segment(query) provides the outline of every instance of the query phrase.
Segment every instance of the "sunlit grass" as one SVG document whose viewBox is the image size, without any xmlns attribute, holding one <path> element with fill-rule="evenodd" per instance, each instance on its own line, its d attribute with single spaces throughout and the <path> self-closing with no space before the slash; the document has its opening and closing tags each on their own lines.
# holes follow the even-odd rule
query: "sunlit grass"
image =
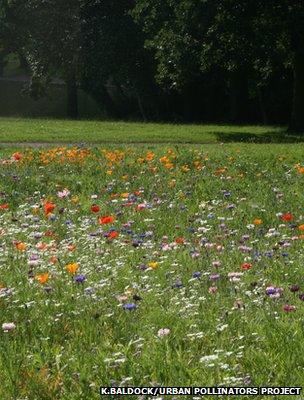
<svg viewBox="0 0 304 400">
<path fill-rule="evenodd" d="M 238 142 L 289 142 L 302 141 L 301 135 L 287 135 L 285 127 L 259 126 L 208 125 L 193 125 L 149 123 L 121 122 L 82 120 L 78 121 L 64 120 L 34 119 L 0 118 L 0 141 L 11 142 L 74 142 L 78 143 L 83 142 L 87 143 L 110 142 L 118 143 L 139 142 L 148 142 L 155 143 L 159 142 L 180 143 L 203 143 Z"/>
<path fill-rule="evenodd" d="M 81 147 L 44 150 L 0 150 L 0 306 L 0 398 L 4 400 L 60 400 L 99 399 L 99 386 L 121 385 L 126 386 L 302 386 L 304 376 L 303 313 L 304 309 L 303 250 L 304 217 L 303 212 L 303 145 L 270 145 L 229 144 L 201 146 L 164 145 Z M 7 333 L 1 327 L 5 323 L 14 324 Z"/>
</svg>

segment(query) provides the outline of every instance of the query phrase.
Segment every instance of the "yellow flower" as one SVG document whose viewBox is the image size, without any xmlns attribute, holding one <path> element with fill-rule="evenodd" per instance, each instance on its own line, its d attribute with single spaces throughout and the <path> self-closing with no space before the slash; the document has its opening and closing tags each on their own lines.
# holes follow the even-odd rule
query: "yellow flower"
<svg viewBox="0 0 304 400">
<path fill-rule="evenodd" d="M 77 263 L 71 263 L 66 266 L 67 271 L 71 274 L 75 274 L 79 267 L 79 264 Z"/>
<path fill-rule="evenodd" d="M 158 263 L 158 262 L 153 261 L 148 263 L 148 267 L 152 268 L 153 270 L 157 269 L 159 264 Z"/>
<path fill-rule="evenodd" d="M 36 215 L 37 214 L 39 213 L 39 207 L 38 206 L 34 206 L 32 209 L 32 214 Z"/>
<path fill-rule="evenodd" d="M 79 197 L 77 196 L 73 196 L 71 199 L 71 201 L 75 204 L 77 204 L 79 201 Z"/>
<path fill-rule="evenodd" d="M 197 160 L 198 161 L 194 161 L 193 163 L 195 167 L 197 170 L 201 170 L 202 168 L 202 163 L 201 162 Z"/>
</svg>

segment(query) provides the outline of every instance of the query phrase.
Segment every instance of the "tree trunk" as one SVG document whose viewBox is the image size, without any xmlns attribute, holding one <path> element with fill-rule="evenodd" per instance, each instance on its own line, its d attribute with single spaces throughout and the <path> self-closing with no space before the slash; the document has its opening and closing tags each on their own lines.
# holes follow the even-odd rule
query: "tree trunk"
<svg viewBox="0 0 304 400">
<path fill-rule="evenodd" d="M 260 87 L 258 86 L 257 90 L 258 94 L 259 105 L 260 107 L 260 111 L 262 118 L 263 123 L 265 126 L 268 122 L 267 114 L 265 106 L 264 98 L 263 93 Z"/>
<path fill-rule="evenodd" d="M 75 71 L 74 70 L 69 72 L 69 74 L 66 80 L 67 94 L 67 117 L 73 119 L 77 119 L 78 117 L 78 101 L 77 84 L 76 80 Z"/>
<path fill-rule="evenodd" d="M 141 116 L 144 122 L 148 121 L 147 120 L 143 104 L 141 97 L 138 91 L 135 89 L 136 90 L 136 94 L 138 106 Z"/>
<path fill-rule="evenodd" d="M 236 123 L 243 123 L 248 121 L 249 98 L 248 93 L 248 79 L 247 72 L 246 68 L 239 68 L 230 72 L 230 86 L 229 84 L 230 92 L 230 114 L 231 122 Z"/>
<path fill-rule="evenodd" d="M 294 76 L 293 81 L 293 97 L 292 114 L 291 119 L 290 130 L 299 132 L 300 131 L 304 133 L 304 51 L 299 51 L 294 54 L 293 69 Z"/>
<path fill-rule="evenodd" d="M 0 53 L 0 77 L 1 77 L 3 76 L 5 63 L 4 62 L 4 55 L 1 55 Z"/>
<path fill-rule="evenodd" d="M 109 94 L 107 89 L 105 85 L 98 87 L 91 87 L 91 90 L 88 91 L 99 105 L 101 109 L 105 110 L 108 117 L 113 118 L 120 118 L 122 117 L 121 113 L 110 95 Z"/>
</svg>

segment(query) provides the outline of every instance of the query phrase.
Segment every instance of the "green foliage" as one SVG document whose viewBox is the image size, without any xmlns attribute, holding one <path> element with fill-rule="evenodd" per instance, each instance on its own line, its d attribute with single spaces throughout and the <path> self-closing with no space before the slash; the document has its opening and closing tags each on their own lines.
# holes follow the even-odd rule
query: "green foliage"
<svg viewBox="0 0 304 400">
<path fill-rule="evenodd" d="M 265 123 L 269 120 L 286 120 L 290 112 L 292 95 L 298 130 L 304 126 L 301 116 L 304 105 L 304 81 L 301 77 L 304 63 L 304 7 L 301 1 L 221 0 L 128 0 L 116 1 L 52 0 L 48 1 L 32 0 L 5 0 L 0 5 L 0 67 L 3 71 L 5 55 L 13 52 L 27 58 L 33 77 L 28 90 L 35 99 L 44 96 L 51 78 L 60 76 L 66 81 L 70 98 L 75 96 L 77 86 L 81 86 L 103 106 L 111 117 L 133 116 L 134 108 L 143 119 L 162 118 L 208 119 L 212 118 L 204 97 L 210 98 L 210 110 L 220 99 L 219 115 L 214 118 L 223 120 L 227 119 L 228 100 L 230 99 L 231 119 L 237 122 L 262 119 Z M 74 99 L 74 109 L 78 105 Z M 274 106 L 272 98 L 277 98 Z"/>
<path fill-rule="evenodd" d="M 83 42 L 82 51 L 82 60 L 83 64 L 82 75 L 82 83 L 85 89 L 98 99 L 98 97 L 104 89 L 104 85 L 108 83 L 120 91 L 121 94 L 127 98 L 130 94 L 139 97 L 145 96 L 148 97 L 156 91 L 155 85 L 153 77 L 154 71 L 154 61 L 151 52 L 144 49 L 144 37 L 142 31 L 134 22 L 130 14 L 130 12 L 134 4 L 134 0 L 124 0 L 117 2 L 107 0 L 102 2 L 90 1 L 84 1 L 81 11 L 82 21 L 82 38 Z"/>
</svg>

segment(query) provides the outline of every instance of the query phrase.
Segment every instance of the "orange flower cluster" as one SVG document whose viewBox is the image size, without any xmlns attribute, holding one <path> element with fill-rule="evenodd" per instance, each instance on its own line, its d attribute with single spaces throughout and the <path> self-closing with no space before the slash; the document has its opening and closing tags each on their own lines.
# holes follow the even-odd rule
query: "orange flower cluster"
<svg viewBox="0 0 304 400">
<path fill-rule="evenodd" d="M 89 149 L 79 149 L 75 147 L 68 149 L 64 147 L 59 147 L 40 152 L 40 160 L 42 164 L 57 163 L 63 164 L 67 162 L 70 163 L 82 163 L 91 153 Z"/>
</svg>

